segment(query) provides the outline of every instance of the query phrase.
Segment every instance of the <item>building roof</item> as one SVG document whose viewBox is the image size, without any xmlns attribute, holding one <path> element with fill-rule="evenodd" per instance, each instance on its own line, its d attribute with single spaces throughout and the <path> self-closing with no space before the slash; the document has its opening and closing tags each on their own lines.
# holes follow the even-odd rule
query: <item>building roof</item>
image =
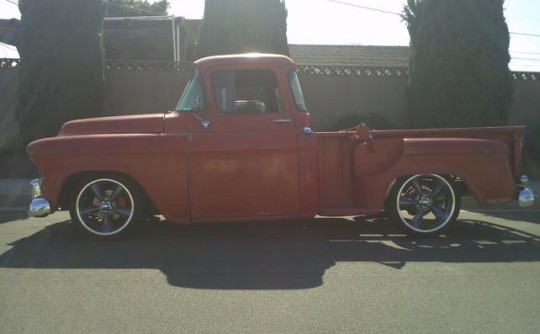
<svg viewBox="0 0 540 334">
<path fill-rule="evenodd" d="M 299 65 L 341 66 L 381 67 L 408 67 L 409 63 L 409 46 L 377 46 L 355 45 L 307 45 L 291 44 L 289 46 L 291 58 Z"/>
</svg>

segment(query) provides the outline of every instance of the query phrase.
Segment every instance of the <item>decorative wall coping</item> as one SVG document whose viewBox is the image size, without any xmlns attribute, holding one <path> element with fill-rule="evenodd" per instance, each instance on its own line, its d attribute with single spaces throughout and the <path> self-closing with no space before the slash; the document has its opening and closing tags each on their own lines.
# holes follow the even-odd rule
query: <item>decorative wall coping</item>
<svg viewBox="0 0 540 334">
<path fill-rule="evenodd" d="M 519 81 L 540 81 L 540 72 L 512 72 L 513 79 Z"/>
<path fill-rule="evenodd" d="M 409 69 L 405 67 L 374 67 L 352 66 L 336 66 L 314 65 L 298 65 L 299 74 L 314 76 L 330 76 L 345 77 L 349 76 L 356 77 L 369 77 L 378 78 L 391 77 L 406 78 L 409 74 Z M 192 62 L 186 62 L 154 61 L 126 60 L 121 61 L 106 61 L 105 66 L 105 71 L 169 71 L 188 72 L 192 71 Z M 540 81 L 540 72 L 512 72 L 513 79 L 517 81 Z M 21 65 L 20 59 L 6 58 L 0 58 L 0 70 L 18 69 Z"/>
<path fill-rule="evenodd" d="M 298 65 L 299 74 L 321 76 L 347 76 L 370 77 L 407 77 L 409 72 L 409 68 L 397 67 L 371 67 L 349 66 L 332 66 L 310 65 Z"/>
<path fill-rule="evenodd" d="M 0 70 L 9 69 L 15 69 L 20 67 L 20 59 L 8 58 L 0 58 Z"/>
<path fill-rule="evenodd" d="M 105 70 L 112 71 L 188 71 L 192 71 L 193 66 L 191 62 L 182 62 L 160 61 L 154 61 L 125 60 L 121 61 L 105 61 Z"/>
</svg>

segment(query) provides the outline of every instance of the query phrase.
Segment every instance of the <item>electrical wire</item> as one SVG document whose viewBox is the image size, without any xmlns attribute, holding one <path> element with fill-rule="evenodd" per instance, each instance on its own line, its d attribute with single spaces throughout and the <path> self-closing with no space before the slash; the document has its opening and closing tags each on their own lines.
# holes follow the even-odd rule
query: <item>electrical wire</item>
<svg viewBox="0 0 540 334">
<path fill-rule="evenodd" d="M 18 6 L 18 2 L 14 2 L 13 0 L 4 0 L 7 1 L 7 2 L 12 4 Z"/>
<path fill-rule="evenodd" d="M 540 37 L 540 35 L 538 34 L 526 33 L 514 32 L 510 32 L 510 34 L 523 36 L 528 37 Z"/>
<path fill-rule="evenodd" d="M 362 9 L 388 14 L 396 15 L 401 17 L 402 15 L 399 13 L 380 9 L 361 5 L 351 3 L 337 0 L 328 0 L 326 1 L 331 2 L 339 4 L 346 5 Z M 510 34 L 529 37 L 540 37 L 540 34 L 525 33 L 519 32 L 510 32 Z"/>
<path fill-rule="evenodd" d="M 331 2 L 339 4 L 346 5 L 362 9 L 379 12 L 382 13 L 394 15 L 401 16 L 401 14 L 396 12 L 389 11 L 361 5 L 335 0 L 328 0 L 326 1 Z"/>
</svg>

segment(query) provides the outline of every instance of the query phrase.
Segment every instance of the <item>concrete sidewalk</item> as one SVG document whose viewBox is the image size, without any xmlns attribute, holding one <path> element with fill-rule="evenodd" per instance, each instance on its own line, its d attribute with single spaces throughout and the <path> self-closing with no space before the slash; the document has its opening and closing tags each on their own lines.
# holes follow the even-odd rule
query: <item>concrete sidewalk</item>
<svg viewBox="0 0 540 334">
<path fill-rule="evenodd" d="M 26 211 L 31 200 L 30 179 L 0 179 L 0 211 Z M 505 204 L 495 206 L 483 207 L 479 206 L 472 197 L 467 197 L 462 200 L 462 210 L 478 211 L 495 209 L 500 210 L 511 210 L 520 209 L 516 200 L 515 201 Z M 529 187 L 537 194 L 537 199 L 537 200 L 533 208 L 540 209 L 540 200 L 538 197 L 540 194 L 540 181 L 530 181 Z"/>
</svg>

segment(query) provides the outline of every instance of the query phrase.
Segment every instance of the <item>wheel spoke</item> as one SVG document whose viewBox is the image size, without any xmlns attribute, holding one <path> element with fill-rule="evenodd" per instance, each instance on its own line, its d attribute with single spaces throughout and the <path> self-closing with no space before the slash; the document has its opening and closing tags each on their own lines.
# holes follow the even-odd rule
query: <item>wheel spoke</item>
<svg viewBox="0 0 540 334">
<path fill-rule="evenodd" d="M 443 219 L 445 215 L 445 211 L 442 209 L 434 205 L 430 207 L 431 211 L 435 216 L 437 220 L 437 222 L 442 219 Z"/>
<path fill-rule="evenodd" d="M 419 182 L 418 178 L 414 178 L 412 181 L 412 184 L 418 193 L 418 194 L 422 194 L 422 190 L 421 185 Z"/>
<path fill-rule="evenodd" d="M 404 207 L 405 208 L 411 207 L 412 206 L 418 203 L 414 200 L 409 198 L 400 198 L 399 204 L 400 208 Z"/>
<path fill-rule="evenodd" d="M 102 232 L 107 233 L 111 231 L 112 229 L 111 221 L 110 218 L 110 214 L 105 214 L 103 220 Z"/>
<path fill-rule="evenodd" d="M 99 208 L 98 208 L 90 207 L 92 208 L 87 208 L 81 211 L 81 215 L 84 216 L 88 216 L 98 212 L 99 210 Z"/>
<path fill-rule="evenodd" d="M 423 209 L 419 209 L 415 215 L 410 224 L 417 228 L 421 225 L 423 221 L 423 217 L 425 213 L 425 210 Z"/>
<path fill-rule="evenodd" d="M 114 212 L 119 214 L 127 218 L 128 217 L 130 216 L 132 211 L 129 209 L 121 209 L 118 208 L 114 209 Z"/>
<path fill-rule="evenodd" d="M 444 188 L 443 182 L 437 181 L 437 185 L 436 186 L 431 192 L 430 196 L 432 199 L 436 197 Z"/>
<path fill-rule="evenodd" d="M 122 186 L 118 185 L 111 196 L 111 200 L 115 200 L 118 195 L 122 192 L 123 188 Z"/>
<path fill-rule="evenodd" d="M 103 198 L 101 193 L 101 189 L 100 189 L 98 184 L 95 183 L 90 186 L 90 187 L 95 196 L 97 197 L 99 201 L 103 201 Z"/>
</svg>

